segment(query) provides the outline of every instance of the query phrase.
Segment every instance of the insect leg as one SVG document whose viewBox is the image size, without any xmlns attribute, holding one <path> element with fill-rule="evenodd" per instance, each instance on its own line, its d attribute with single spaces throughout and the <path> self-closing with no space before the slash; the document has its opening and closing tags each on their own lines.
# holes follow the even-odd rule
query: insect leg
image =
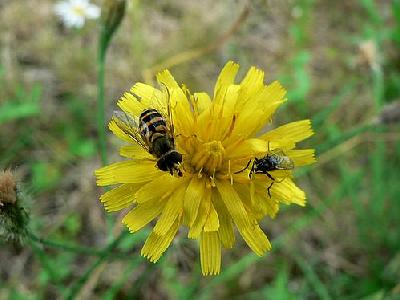
<svg viewBox="0 0 400 300">
<path fill-rule="evenodd" d="M 271 177 L 273 176 L 267 172 L 264 173 L 272 180 L 272 181 L 268 188 L 267 187 L 267 192 L 270 198 L 271 198 L 270 190 L 275 182 L 275 178 Z"/>
<path fill-rule="evenodd" d="M 252 179 L 253 175 L 253 174 L 257 173 L 256 169 L 256 165 L 254 161 L 251 169 L 251 170 L 249 174 L 249 179 Z"/>
<path fill-rule="evenodd" d="M 246 167 L 239 171 L 235 172 L 233 173 L 236 174 L 237 174 L 242 172 L 248 168 L 251 162 L 251 159 L 250 159 L 247 164 Z"/>
<path fill-rule="evenodd" d="M 273 180 L 267 189 L 267 192 L 270 198 L 271 198 L 271 195 L 270 190 L 275 182 Z"/>
<path fill-rule="evenodd" d="M 277 182 L 277 183 L 281 183 L 287 178 L 282 178 L 282 180 L 278 181 Z"/>
<path fill-rule="evenodd" d="M 275 177 L 274 179 L 271 174 L 267 172 L 263 173 L 266 174 L 268 178 L 269 178 L 274 181 L 275 181 Z"/>
</svg>

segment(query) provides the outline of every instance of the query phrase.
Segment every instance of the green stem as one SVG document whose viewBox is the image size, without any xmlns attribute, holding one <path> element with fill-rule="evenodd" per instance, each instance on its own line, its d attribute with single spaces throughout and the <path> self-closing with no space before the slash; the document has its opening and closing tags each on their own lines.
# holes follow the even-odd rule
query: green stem
<svg viewBox="0 0 400 300">
<path fill-rule="evenodd" d="M 371 204 L 375 213 L 382 214 L 384 210 L 385 186 L 384 170 L 385 162 L 385 143 L 378 139 L 375 144 L 375 148 L 372 154 L 372 164 L 373 196 Z M 372 89 L 374 95 L 375 105 L 375 110 L 376 114 L 382 111 L 383 104 L 384 100 L 384 75 L 382 70 L 380 66 L 373 70 L 373 84 Z M 378 127 L 379 128 L 374 128 L 375 132 L 382 133 L 382 129 Z"/>
<path fill-rule="evenodd" d="M 98 63 L 98 84 L 97 122 L 97 127 L 99 139 L 99 151 L 102 163 L 103 166 L 107 164 L 107 152 L 106 137 L 106 133 L 105 122 L 106 124 L 105 115 L 105 66 L 106 52 L 108 45 L 109 39 L 105 38 L 106 33 L 104 29 L 101 29 L 101 35 L 99 44 Z"/>
<path fill-rule="evenodd" d="M 29 243 L 31 247 L 34 254 L 36 255 L 40 262 L 42 267 L 44 268 L 49 275 L 52 281 L 55 282 L 57 281 L 57 274 L 53 268 L 50 261 L 49 260 L 42 249 L 36 245 L 36 243 L 32 240 L 30 240 Z"/>
<path fill-rule="evenodd" d="M 51 248 L 58 249 L 68 252 L 83 254 L 91 256 L 102 256 L 105 250 L 99 250 L 94 248 L 74 245 L 61 243 L 56 241 L 50 240 L 45 239 L 37 236 L 37 235 L 28 230 L 27 235 L 32 242 Z M 113 253 L 113 258 L 124 259 L 131 259 L 130 253 Z"/>
<path fill-rule="evenodd" d="M 97 115 L 97 123 L 99 142 L 99 151 L 101 159 L 102 166 L 108 165 L 107 150 L 106 127 L 105 112 L 105 71 L 106 55 L 108 47 L 110 43 L 113 32 L 109 31 L 104 24 L 101 27 L 98 54 L 98 92 Z M 111 215 L 107 215 L 106 220 L 107 225 L 108 229 L 108 235 L 110 241 L 113 235 L 112 232 L 112 224 L 114 219 Z"/>
</svg>

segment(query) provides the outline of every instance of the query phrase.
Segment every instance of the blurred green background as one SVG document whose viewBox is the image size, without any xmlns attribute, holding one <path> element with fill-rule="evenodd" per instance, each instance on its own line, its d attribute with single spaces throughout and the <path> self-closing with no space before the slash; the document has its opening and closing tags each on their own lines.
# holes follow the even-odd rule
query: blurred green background
<svg viewBox="0 0 400 300">
<path fill-rule="evenodd" d="M 280 108 L 273 121 L 274 126 L 306 118 L 312 119 L 316 134 L 299 148 L 317 148 L 318 163 L 296 171 L 297 182 L 308 194 L 308 205 L 304 208 L 295 206 L 283 207 L 275 220 L 265 219 L 262 225 L 272 242 L 273 250 L 260 258 L 251 253 L 240 238 L 233 250 L 223 252 L 222 273 L 216 277 L 202 277 L 196 243 L 185 238 L 175 240 L 162 259 L 155 266 L 139 255 L 146 232 L 123 236 L 119 247 L 104 258 L 104 248 L 110 240 L 106 214 L 98 200 L 101 190 L 96 186 L 93 171 L 100 166 L 97 144 L 96 118 L 98 21 L 90 21 L 81 29 L 66 29 L 54 13 L 55 0 L 0 1 L 0 168 L 13 168 L 24 193 L 25 205 L 30 213 L 32 230 L 55 244 L 28 243 L 24 246 L 0 243 L 0 299 L 56 299 L 60 298 L 107 299 L 400 299 L 400 123 L 383 124 L 381 112 L 385 105 L 400 100 L 400 0 L 331 0 L 200 1 L 167 0 L 153 1 L 130 0 L 125 17 L 111 44 L 107 57 L 106 74 L 106 114 L 109 119 L 120 95 L 137 81 L 152 82 L 155 72 L 165 67 L 169 68 L 179 82 L 183 82 L 193 91 L 212 91 L 218 73 L 227 60 L 234 60 L 241 65 L 241 76 L 253 64 L 265 70 L 268 83 L 278 78 L 288 90 L 288 101 Z M 109 161 L 118 161 L 118 139 L 108 134 Z M 112 218 L 120 219 L 123 214 L 114 214 Z"/>
</svg>

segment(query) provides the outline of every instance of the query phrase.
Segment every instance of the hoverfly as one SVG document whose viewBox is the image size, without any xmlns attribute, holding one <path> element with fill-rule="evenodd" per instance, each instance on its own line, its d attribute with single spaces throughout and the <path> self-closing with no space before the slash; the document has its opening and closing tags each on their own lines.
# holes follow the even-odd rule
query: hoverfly
<svg viewBox="0 0 400 300">
<path fill-rule="evenodd" d="M 136 143 L 142 147 L 156 158 L 157 158 L 157 167 L 163 171 L 169 171 L 172 176 L 176 172 L 181 178 L 182 174 L 181 168 L 182 156 L 175 148 L 173 126 L 169 106 L 167 111 L 170 115 L 169 121 L 156 108 L 149 108 L 142 111 L 137 121 L 131 116 L 121 111 L 115 111 L 112 120 L 123 132 L 133 139 Z"/>
<path fill-rule="evenodd" d="M 271 197 L 270 190 L 275 182 L 275 179 L 269 172 L 277 170 L 291 170 L 294 168 L 294 164 L 293 160 L 284 153 L 282 149 L 275 149 L 268 152 L 264 157 L 260 158 L 256 158 L 249 160 L 245 168 L 239 171 L 235 172 L 235 174 L 242 172 L 248 168 L 251 163 L 251 170 L 250 168 L 249 178 L 251 179 L 254 174 L 264 174 L 273 181 L 272 182 L 267 189 L 268 196 Z"/>
</svg>

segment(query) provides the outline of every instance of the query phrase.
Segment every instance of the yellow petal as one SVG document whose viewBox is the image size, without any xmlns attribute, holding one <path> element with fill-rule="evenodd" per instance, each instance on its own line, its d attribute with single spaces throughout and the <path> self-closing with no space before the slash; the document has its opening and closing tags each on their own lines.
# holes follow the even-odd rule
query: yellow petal
<svg viewBox="0 0 400 300">
<path fill-rule="evenodd" d="M 254 252 L 259 256 L 261 256 L 265 254 L 265 252 L 270 250 L 271 249 L 271 245 L 267 237 L 258 225 L 255 224 L 254 227 L 250 228 L 245 228 L 239 231 L 247 244 L 252 250 Z"/>
<path fill-rule="evenodd" d="M 261 220 L 265 215 L 269 215 L 272 218 L 274 218 L 279 209 L 279 204 L 277 200 L 268 196 L 267 189 L 270 184 L 269 181 L 265 180 L 253 180 L 248 184 L 236 184 L 235 189 L 238 193 L 240 197 L 243 201 L 245 205 L 252 214 L 257 220 Z"/>
<path fill-rule="evenodd" d="M 120 148 L 120 155 L 128 158 L 137 159 L 147 159 L 154 160 L 154 157 L 148 152 L 140 146 L 138 145 L 131 145 L 127 146 L 124 146 Z"/>
<path fill-rule="evenodd" d="M 203 179 L 199 179 L 197 176 L 193 176 L 185 194 L 184 205 L 184 213 L 188 219 L 188 223 L 189 227 L 192 226 L 197 216 L 200 204 L 204 197 L 206 191 L 205 182 Z"/>
<path fill-rule="evenodd" d="M 222 244 L 225 248 L 232 248 L 235 242 L 234 227 L 233 229 L 232 219 L 227 210 L 220 197 L 213 203 L 215 203 L 215 207 L 218 213 L 219 223 L 219 225 L 218 234 Z"/>
<path fill-rule="evenodd" d="M 252 125 L 249 131 L 249 135 L 254 135 L 260 131 L 271 119 L 276 110 L 280 105 L 286 101 L 286 91 L 282 85 L 277 81 L 275 81 L 270 84 L 265 86 L 262 90 L 262 92 L 257 95 L 255 100 L 254 100 L 257 104 L 257 116 L 259 123 L 255 122 L 254 127 Z M 256 118 L 256 116 L 253 117 Z"/>
<path fill-rule="evenodd" d="M 169 95 L 168 99 L 170 107 L 172 111 L 172 117 L 176 133 L 178 134 L 182 134 L 189 137 L 192 133 L 191 131 L 194 123 L 190 106 L 188 99 L 171 74 L 167 69 L 157 74 L 157 80 L 166 87 L 167 91 L 165 92 Z"/>
<path fill-rule="evenodd" d="M 217 80 L 214 90 L 214 100 L 213 104 L 220 105 L 222 105 L 225 95 L 227 89 L 230 85 L 234 84 L 234 80 L 239 69 L 239 65 L 233 62 L 234 61 L 229 61 L 224 67 L 221 72 Z"/>
<path fill-rule="evenodd" d="M 196 136 L 202 140 L 206 141 L 209 137 L 208 138 L 207 126 L 210 126 L 212 122 L 210 122 L 210 114 L 212 103 L 210 97 L 205 93 L 195 93 L 192 100 L 193 104 L 193 112 L 194 122 L 193 126 L 192 131 L 193 136 Z M 204 133 L 207 132 L 207 134 Z"/>
<path fill-rule="evenodd" d="M 267 141 L 274 141 L 278 140 L 282 147 L 283 148 L 292 149 L 295 145 L 295 143 L 299 142 L 309 137 L 314 133 L 311 127 L 311 121 L 307 119 L 307 120 L 298 121 L 289 123 L 272 130 L 262 135 L 260 138 Z"/>
<path fill-rule="evenodd" d="M 199 123 L 201 138 L 206 141 L 220 140 L 223 135 L 227 133 L 228 125 L 233 121 L 232 114 L 227 115 L 223 110 L 228 109 L 231 113 L 235 104 L 230 102 L 233 100 L 236 101 L 237 93 L 235 94 L 236 98 L 231 98 L 232 94 L 227 92 L 230 88 L 234 84 L 234 80 L 240 66 L 231 61 L 225 65 L 220 74 L 214 89 L 214 99 L 209 109 L 201 114 L 199 118 Z"/>
<path fill-rule="evenodd" d="M 159 199 L 153 199 L 153 200 L 146 202 L 142 204 L 139 204 L 133 209 L 123 218 L 122 223 L 128 227 L 130 232 L 135 232 L 139 230 L 150 222 L 160 214 L 165 204 Z"/>
<path fill-rule="evenodd" d="M 137 161 L 130 160 L 126 161 L 119 162 L 106 166 L 95 171 L 95 175 L 97 176 L 97 185 L 102 186 L 115 184 L 122 183 L 142 183 L 153 179 L 163 174 L 160 170 L 155 167 L 154 162 L 148 161 Z"/>
<path fill-rule="evenodd" d="M 183 178 L 177 178 L 172 176 L 168 173 L 164 172 L 165 173 L 144 185 L 136 192 L 135 196 L 138 203 L 143 203 L 155 199 L 159 199 L 164 198 L 170 195 L 175 189 L 179 185 L 183 183 Z"/>
<path fill-rule="evenodd" d="M 163 85 L 170 90 L 175 89 L 181 89 L 180 87 L 173 76 L 170 72 L 169 70 L 163 70 L 156 75 L 157 79 L 157 81 Z M 182 92 L 183 94 L 183 91 Z"/>
<path fill-rule="evenodd" d="M 235 146 L 235 144 L 226 148 L 227 156 L 226 154 L 226 159 L 235 160 L 244 159 L 248 159 L 256 157 L 265 155 L 268 150 L 268 144 L 265 140 L 255 138 L 251 138 L 246 140 Z"/>
<path fill-rule="evenodd" d="M 284 153 L 292 159 L 296 167 L 301 166 L 302 166 L 314 163 L 316 160 L 315 154 L 315 150 L 313 149 L 303 149 L 299 150 L 288 150 Z"/>
<path fill-rule="evenodd" d="M 201 113 L 209 108 L 211 104 L 211 100 L 208 94 L 206 93 L 194 93 L 194 97 L 195 105 L 197 109 L 198 113 Z"/>
<path fill-rule="evenodd" d="M 301 206 L 305 206 L 306 200 L 305 193 L 299 188 L 298 188 L 290 178 L 285 178 L 282 182 L 278 182 L 274 183 L 271 189 L 271 196 L 276 199 L 283 203 L 287 204 L 291 204 L 292 203 L 297 204 Z"/>
<path fill-rule="evenodd" d="M 184 195 L 186 190 L 187 184 L 181 184 L 174 192 L 169 199 L 166 199 L 166 204 L 161 215 L 156 224 L 153 230 L 156 234 L 161 235 L 165 235 L 168 231 L 177 218 L 183 213 L 183 207 Z"/>
<path fill-rule="evenodd" d="M 273 83 L 265 87 L 257 94 L 247 101 L 249 105 L 244 105 L 241 109 L 237 119 L 235 127 L 230 137 L 226 142 L 226 144 L 232 144 L 235 140 L 246 138 L 255 134 L 263 128 L 277 108 L 284 102 L 284 97 L 286 92 L 278 82 L 273 82 Z"/>
<path fill-rule="evenodd" d="M 126 92 L 120 99 L 117 103 L 118 106 L 125 112 L 130 115 L 134 117 L 139 117 L 140 115 L 147 107 L 144 103 L 139 101 L 136 97 L 131 94 Z"/>
<path fill-rule="evenodd" d="M 257 218 L 259 212 L 257 209 L 255 201 L 255 193 L 256 193 L 254 185 L 254 180 L 253 180 L 249 183 L 244 184 L 236 183 L 234 186 L 234 188 L 242 202 L 245 208 L 251 219 Z"/>
<path fill-rule="evenodd" d="M 214 207 L 212 203 L 210 205 L 210 210 L 204 226 L 204 230 L 205 232 L 218 231 L 219 227 L 219 220 L 217 212 Z"/>
<path fill-rule="evenodd" d="M 122 130 L 121 129 L 116 123 L 114 120 L 111 120 L 108 125 L 109 129 L 119 138 L 127 142 L 132 143 L 136 143 L 136 141 L 130 136 Z"/>
<path fill-rule="evenodd" d="M 267 238 L 258 225 L 255 219 L 251 218 L 246 211 L 244 206 L 236 191 L 229 183 L 225 182 L 218 182 L 217 187 L 221 195 L 221 197 L 228 211 L 232 217 L 241 235 L 246 242 L 249 247 L 258 255 L 262 255 L 271 248 L 271 246 Z"/>
<path fill-rule="evenodd" d="M 200 240 L 200 256 L 202 272 L 203 276 L 210 275 L 215 275 L 219 274 L 221 265 L 221 244 L 217 232 L 202 232 Z"/>
<path fill-rule="evenodd" d="M 203 197 L 200 202 L 200 207 L 199 205 L 197 216 L 194 222 L 190 228 L 188 234 L 188 238 L 195 239 L 197 239 L 202 231 L 210 210 L 211 202 L 211 191 L 207 190 L 206 191 Z"/>
<path fill-rule="evenodd" d="M 239 96 L 238 99 L 236 109 L 240 110 L 247 104 L 251 105 L 253 104 L 248 102 L 251 98 L 260 93 L 264 86 L 264 72 L 252 66 L 247 73 L 245 77 L 240 84 Z"/>
<path fill-rule="evenodd" d="M 143 105 L 144 109 L 150 108 L 154 108 L 160 111 L 164 112 L 166 106 L 165 97 L 161 91 L 149 85 L 142 83 L 136 83 L 130 90 L 133 95 L 137 97 L 138 101 Z M 139 116 L 142 111 L 135 115 Z"/>
<path fill-rule="evenodd" d="M 123 184 L 118 187 L 111 190 L 103 194 L 100 198 L 101 202 L 104 203 L 105 209 L 109 212 L 113 211 L 117 211 L 125 208 L 136 202 L 134 195 L 137 189 L 139 189 L 141 185 L 139 184 Z"/>
<path fill-rule="evenodd" d="M 244 207 L 242 202 L 237 193 L 231 185 L 230 183 L 223 181 L 218 181 L 216 184 L 222 200 L 226 207 L 229 213 L 233 219 L 236 225 L 239 229 L 244 228 L 250 227 L 253 225 Z"/>
<path fill-rule="evenodd" d="M 210 116 L 213 120 L 216 129 L 211 139 L 220 140 L 222 141 L 226 139 L 231 135 L 236 124 L 237 118 L 239 114 L 238 110 L 236 108 L 236 104 L 238 97 L 239 85 L 229 85 L 226 90 L 225 96 L 221 105 L 216 105 L 214 110 Z M 205 132 L 205 136 L 210 133 Z"/>
<path fill-rule="evenodd" d="M 278 201 L 273 198 L 269 196 L 266 190 L 267 186 L 265 186 L 265 185 L 255 192 L 254 197 L 254 204 L 255 210 L 259 212 L 259 219 L 263 218 L 266 214 L 272 218 L 276 218 L 275 217 L 279 210 L 279 205 Z"/>
<path fill-rule="evenodd" d="M 180 220 L 178 217 L 174 222 L 168 229 L 164 235 L 159 235 L 153 230 L 147 239 L 141 251 L 141 255 L 147 258 L 154 263 L 158 261 L 161 256 L 170 245 L 172 241 L 176 234 L 180 224 Z"/>
</svg>

